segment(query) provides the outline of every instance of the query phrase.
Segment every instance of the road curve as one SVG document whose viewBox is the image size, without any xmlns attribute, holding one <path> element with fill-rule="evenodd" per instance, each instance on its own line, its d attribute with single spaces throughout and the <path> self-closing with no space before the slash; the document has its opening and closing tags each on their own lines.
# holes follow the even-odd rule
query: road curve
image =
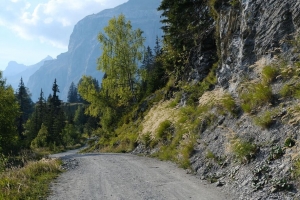
<svg viewBox="0 0 300 200">
<path fill-rule="evenodd" d="M 216 200 L 233 199 L 220 192 L 214 185 L 205 185 L 202 181 L 191 175 L 186 174 L 184 170 L 178 168 L 173 164 L 169 162 L 163 162 L 158 160 L 145 157 L 141 157 L 129 154 L 77 154 L 73 151 L 68 153 L 54 155 L 53 157 L 74 158 L 78 161 L 79 166 L 62 174 L 51 186 L 51 194 L 48 200 L 139 200 Z"/>
</svg>

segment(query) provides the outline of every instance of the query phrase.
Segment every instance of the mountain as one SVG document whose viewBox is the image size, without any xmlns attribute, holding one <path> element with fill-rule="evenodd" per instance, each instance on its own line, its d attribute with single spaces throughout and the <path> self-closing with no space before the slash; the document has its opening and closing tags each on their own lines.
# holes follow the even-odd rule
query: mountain
<svg viewBox="0 0 300 200">
<path fill-rule="evenodd" d="M 13 61 L 9 62 L 8 66 L 6 68 L 3 73 L 5 78 L 7 79 L 7 83 L 11 85 L 14 89 L 18 88 L 18 87 L 21 77 L 23 78 L 23 81 L 25 84 L 26 87 L 30 76 L 36 72 L 43 64 L 44 66 L 45 61 L 48 61 L 54 59 L 50 56 L 48 56 L 36 64 L 28 66 L 21 64 L 16 63 L 18 62 Z"/>
<path fill-rule="evenodd" d="M 79 21 L 75 26 L 70 38 L 67 52 L 61 54 L 54 60 L 47 62 L 36 72 L 30 77 L 27 85 L 32 93 L 32 100 L 37 100 L 41 88 L 43 89 L 45 96 L 51 93 L 52 84 L 56 77 L 59 86 L 61 99 L 66 100 L 69 87 L 73 81 L 76 85 L 82 76 L 83 75 L 90 75 L 101 81 L 103 73 L 97 70 L 96 71 L 97 61 L 101 54 L 100 45 L 97 39 L 99 32 L 103 31 L 103 28 L 108 25 L 108 21 L 115 16 L 122 14 L 124 14 L 127 20 L 130 20 L 134 29 L 140 28 L 144 33 L 144 37 L 146 38 L 145 45 L 146 46 L 154 47 L 156 36 L 161 37 L 163 33 L 162 33 L 160 20 L 160 12 L 157 11 L 157 8 L 160 4 L 160 0 L 129 0 L 128 2 L 111 9 L 104 10 L 97 14 L 93 14 L 86 17 Z"/>
<path fill-rule="evenodd" d="M 26 70 L 26 66 L 24 64 L 20 64 L 15 61 L 10 61 L 8 64 L 8 65 L 3 72 L 3 77 L 12 76 L 25 70 Z"/>
</svg>

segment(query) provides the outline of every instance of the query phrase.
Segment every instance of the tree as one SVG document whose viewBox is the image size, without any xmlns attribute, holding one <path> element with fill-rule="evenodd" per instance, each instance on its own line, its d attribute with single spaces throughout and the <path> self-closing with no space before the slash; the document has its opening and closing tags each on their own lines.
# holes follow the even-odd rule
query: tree
<svg viewBox="0 0 300 200">
<path fill-rule="evenodd" d="M 30 97 L 30 94 L 28 89 L 29 88 L 25 87 L 22 77 L 20 81 L 19 87 L 15 95 L 18 103 L 19 105 L 20 115 L 17 119 L 17 128 L 20 139 L 23 140 L 25 139 L 24 132 L 24 125 L 29 118 L 30 115 L 33 111 L 33 103 Z"/>
<path fill-rule="evenodd" d="M 58 96 L 59 90 L 57 83 L 55 78 L 52 88 L 53 93 L 52 95 L 48 97 L 49 102 L 47 110 L 47 114 L 45 117 L 44 123 L 45 125 L 48 129 L 49 137 L 46 139 L 48 139 L 47 144 L 56 144 L 58 145 L 63 143 L 61 133 L 65 125 L 65 117 L 63 109 L 61 107 L 61 101 Z"/>
<path fill-rule="evenodd" d="M 77 103 L 78 101 L 78 95 L 77 88 L 73 82 L 72 82 L 69 88 L 67 99 L 68 102 L 71 103 Z"/>
<path fill-rule="evenodd" d="M 46 102 L 45 101 L 42 89 L 41 90 L 39 99 L 38 97 L 38 102 L 35 104 L 34 111 L 30 117 L 27 121 L 25 125 L 26 146 L 26 147 L 30 147 L 30 145 L 33 139 L 37 137 L 38 133 L 41 128 L 42 123 L 43 124 L 45 117 L 47 114 Z"/>
<path fill-rule="evenodd" d="M 207 37 L 207 35 L 212 35 L 214 28 L 213 23 L 213 19 L 210 14 L 209 9 L 208 3 L 214 2 L 216 1 L 192 0 L 162 0 L 158 10 L 162 11 L 162 22 L 164 25 L 162 28 L 164 32 L 164 55 L 162 56 L 165 68 L 170 72 L 175 72 L 176 78 L 180 78 L 182 72 L 186 70 L 185 67 L 187 67 L 189 62 L 191 52 L 194 47 L 202 46 L 203 38 Z"/>
<path fill-rule="evenodd" d="M 0 70 L 0 154 L 3 153 L 7 153 L 14 149 L 16 145 L 18 138 L 15 121 L 16 119 L 19 115 L 19 107 L 17 102 L 15 98 L 14 92 L 11 86 L 6 85 L 6 80 L 2 78 L 2 73 Z"/>
<path fill-rule="evenodd" d="M 133 31 L 130 21 L 126 21 L 125 16 L 121 15 L 117 18 L 112 18 L 104 29 L 105 34 L 101 33 L 97 36 L 102 46 L 102 54 L 98 61 L 98 69 L 103 71 L 107 77 L 102 82 L 102 88 L 108 96 L 118 102 L 118 105 L 123 106 L 121 105 L 127 106 L 137 101 L 137 95 L 139 87 L 139 76 L 138 63 L 142 61 L 143 51 L 144 46 L 143 45 L 145 39 L 142 36 L 142 31 L 139 29 Z"/>
</svg>

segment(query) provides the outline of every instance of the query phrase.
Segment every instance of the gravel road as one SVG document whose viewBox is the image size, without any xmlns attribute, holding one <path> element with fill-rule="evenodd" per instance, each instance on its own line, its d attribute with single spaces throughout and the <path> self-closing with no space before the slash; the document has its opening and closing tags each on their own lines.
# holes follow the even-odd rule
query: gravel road
<svg viewBox="0 0 300 200">
<path fill-rule="evenodd" d="M 173 164 L 169 162 L 164 162 L 154 159 L 127 154 L 76 154 L 76 150 L 71 152 L 53 155 L 52 157 L 60 157 L 66 160 L 76 161 L 77 167 L 69 170 L 61 175 L 51 186 L 51 195 L 47 200 L 126 200 L 192 200 L 216 200 L 233 199 L 219 191 L 214 185 L 207 185 L 192 175 L 186 174 L 184 170 L 178 168 Z"/>
</svg>

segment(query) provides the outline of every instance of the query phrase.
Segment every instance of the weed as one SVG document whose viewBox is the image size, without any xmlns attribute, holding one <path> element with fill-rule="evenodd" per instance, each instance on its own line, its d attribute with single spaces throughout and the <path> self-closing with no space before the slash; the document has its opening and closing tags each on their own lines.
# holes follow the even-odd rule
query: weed
<svg viewBox="0 0 300 200">
<path fill-rule="evenodd" d="M 205 157 L 207 159 L 216 159 L 216 157 L 214 153 L 212 151 L 208 150 Z"/>
<path fill-rule="evenodd" d="M 251 142 L 245 141 L 237 137 L 235 137 L 231 139 L 230 143 L 230 147 L 231 151 L 239 161 L 243 163 L 247 163 L 249 162 L 251 158 L 253 158 L 257 150 L 257 146 Z"/>
<path fill-rule="evenodd" d="M 265 66 L 262 70 L 262 79 L 263 83 L 268 84 L 272 82 L 276 77 L 279 73 L 278 67 L 277 69 L 275 66 L 269 65 L 267 66 Z"/>
<path fill-rule="evenodd" d="M 270 127 L 273 123 L 274 122 L 274 118 L 277 114 L 278 112 L 277 108 L 276 110 L 268 110 L 261 114 L 256 117 L 254 117 L 254 121 L 256 125 L 261 126 L 261 127 L 266 129 Z"/>
<path fill-rule="evenodd" d="M 279 94 L 283 97 L 288 98 L 286 97 L 291 97 L 300 98 L 300 83 L 294 83 L 296 82 L 292 83 L 291 82 L 289 83 L 284 84 L 280 91 L 279 90 Z"/>
<path fill-rule="evenodd" d="M 299 124 L 300 120 L 300 106 L 298 105 L 291 107 L 287 109 L 287 114 L 282 117 L 281 119 L 282 121 L 291 125 L 295 125 L 294 126 Z"/>
<path fill-rule="evenodd" d="M 171 126 L 171 122 L 168 120 L 166 120 L 161 123 L 160 124 L 157 130 L 156 131 L 156 137 L 158 140 L 169 141 L 171 136 L 170 130 Z"/>
<path fill-rule="evenodd" d="M 47 193 L 49 189 L 49 185 L 50 181 L 54 179 L 61 171 L 59 167 L 62 161 L 56 160 L 47 160 L 43 159 L 43 160 L 36 162 L 31 162 L 27 163 L 25 167 L 21 168 L 13 168 L 1 173 L 0 176 L 0 199 L 37 199 L 46 198 Z"/>
<path fill-rule="evenodd" d="M 293 147 L 296 143 L 296 141 L 290 137 L 286 138 L 286 139 L 284 143 L 284 146 L 287 147 Z"/>
<path fill-rule="evenodd" d="M 294 159 L 293 166 L 293 171 L 292 169 L 293 174 L 293 178 L 297 179 L 299 182 L 300 178 L 300 159 L 299 158 L 295 160 Z"/>
<path fill-rule="evenodd" d="M 272 178 L 271 171 L 270 167 L 269 167 L 266 165 L 256 167 L 253 171 L 252 186 L 253 187 L 255 191 L 263 188 L 266 183 Z"/>
<path fill-rule="evenodd" d="M 148 132 L 147 133 L 142 135 L 140 139 L 140 142 L 147 147 L 149 147 L 149 146 L 151 143 L 151 134 L 152 133 Z"/>
<path fill-rule="evenodd" d="M 292 189 L 292 185 L 288 183 L 289 182 L 285 179 L 276 179 L 272 180 L 272 187 L 271 192 L 273 193 L 286 190 L 290 190 Z"/>
<path fill-rule="evenodd" d="M 241 106 L 244 111 L 245 112 L 249 113 L 254 111 L 261 106 L 268 104 L 272 99 L 272 90 L 270 86 L 260 83 L 248 83 L 248 84 L 243 86 L 245 86 L 240 94 L 241 104 Z"/>
<path fill-rule="evenodd" d="M 270 154 L 268 158 L 268 160 L 274 160 L 278 159 L 284 155 L 284 153 L 283 149 L 279 146 L 275 146 L 273 147 L 272 148 Z"/>
</svg>

